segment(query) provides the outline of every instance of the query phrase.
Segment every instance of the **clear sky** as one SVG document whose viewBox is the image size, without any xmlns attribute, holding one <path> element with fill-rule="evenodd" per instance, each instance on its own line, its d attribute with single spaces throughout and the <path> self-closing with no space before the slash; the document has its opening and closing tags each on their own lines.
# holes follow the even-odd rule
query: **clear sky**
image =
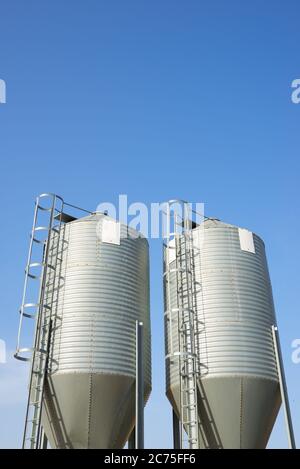
<svg viewBox="0 0 300 469">
<path fill-rule="evenodd" d="M 300 272 L 299 239 L 299 146 L 300 106 L 291 102 L 291 82 L 300 76 L 299 46 L 300 42 L 299 0 L 277 0 L 242 2 L 238 0 L 109 0 L 2 0 L 0 8 L 0 76 L 7 84 L 7 103 L 0 106 L 0 184 L 2 208 L 1 251 L 1 310 L 0 339 L 5 340 L 10 355 L 15 346 L 22 287 L 34 198 L 39 193 L 49 191 L 62 195 L 66 200 L 93 210 L 102 201 L 116 202 L 119 194 L 128 194 L 128 200 L 149 203 L 179 198 L 205 203 L 206 214 L 250 229 L 262 236 L 266 244 L 297 440 L 300 446 L 300 366 L 291 362 L 292 340 L 300 338 L 299 297 Z M 154 239 L 151 243 L 151 304 L 153 347 L 153 393 L 146 411 L 146 447 L 171 447 L 171 409 L 164 395 L 164 366 L 161 241 Z M 26 371 L 23 364 L 9 359 L 6 365 L 0 364 L 0 447 L 14 447 L 20 444 L 26 393 Z M 283 418 L 281 414 L 270 441 L 270 447 L 286 447 Z"/>
</svg>

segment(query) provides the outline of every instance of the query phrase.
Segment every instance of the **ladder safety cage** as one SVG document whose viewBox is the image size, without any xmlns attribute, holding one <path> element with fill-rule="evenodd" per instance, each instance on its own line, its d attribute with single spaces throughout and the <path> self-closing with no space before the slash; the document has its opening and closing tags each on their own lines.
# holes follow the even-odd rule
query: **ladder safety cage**
<svg viewBox="0 0 300 469">
<path fill-rule="evenodd" d="M 180 384 L 180 428 L 181 449 L 186 445 L 191 449 L 199 449 L 199 430 L 197 379 L 200 371 L 199 360 L 199 351 L 196 345 L 196 338 L 198 334 L 198 328 L 197 313 L 195 305 L 195 290 L 193 240 L 193 231 L 194 223 L 192 219 L 194 211 L 187 202 L 180 200 L 172 200 L 167 203 L 166 214 L 166 229 L 164 235 L 164 258 L 165 266 L 164 273 L 165 295 L 165 315 L 167 323 L 168 339 L 168 354 L 166 359 L 170 361 L 170 366 L 178 362 L 178 369 Z M 178 343 L 176 350 L 173 343 L 174 323 L 177 327 Z M 176 290 L 176 306 L 172 298 L 172 291 Z"/>
<path fill-rule="evenodd" d="M 14 357 L 19 360 L 30 363 L 29 387 L 22 446 L 23 449 L 39 449 L 45 447 L 46 438 L 42 430 L 41 421 L 45 386 L 47 374 L 51 369 L 50 353 L 52 346 L 53 333 L 57 327 L 57 319 L 56 309 L 58 305 L 59 292 L 64 284 L 64 278 L 62 274 L 62 267 L 64 255 L 68 244 L 65 238 L 65 225 L 79 218 L 63 211 L 66 206 L 73 211 L 90 215 L 96 213 L 66 202 L 58 195 L 51 193 L 44 193 L 36 198 L 27 262 L 25 270 L 25 276 L 20 316 L 16 350 Z M 33 342 L 33 346 L 23 346 L 24 340 Z"/>
<path fill-rule="evenodd" d="M 25 272 L 25 277 L 22 301 L 20 312 L 20 317 L 16 351 L 14 356 L 19 360 L 30 362 L 30 370 L 29 387 L 24 430 L 22 448 L 39 449 L 41 442 L 41 419 L 45 381 L 48 369 L 49 355 L 51 340 L 51 331 L 53 327 L 53 305 L 57 298 L 60 285 L 61 278 L 58 274 L 59 270 L 59 265 L 62 261 L 62 252 L 64 245 L 61 240 L 62 234 L 62 217 L 64 206 L 64 201 L 59 195 L 50 194 L 42 194 L 36 198 L 33 223 L 30 238 L 28 257 Z M 24 333 L 25 319 L 30 319 L 34 333 L 33 347 L 25 347 L 21 344 Z M 35 301 L 27 299 L 35 294 Z M 39 224 L 41 217 L 44 224 Z M 31 284 L 35 281 L 35 287 Z M 28 341 L 28 333 L 25 337 Z"/>
</svg>

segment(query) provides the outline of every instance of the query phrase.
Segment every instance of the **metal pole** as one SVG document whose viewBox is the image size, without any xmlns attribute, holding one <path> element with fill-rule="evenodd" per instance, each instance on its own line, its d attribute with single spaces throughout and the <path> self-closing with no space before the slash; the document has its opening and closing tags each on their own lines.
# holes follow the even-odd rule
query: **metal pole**
<svg viewBox="0 0 300 469">
<path fill-rule="evenodd" d="M 143 323 L 136 320 L 136 418 L 135 441 L 135 449 L 144 449 L 144 381 L 143 358 Z"/>
<path fill-rule="evenodd" d="M 133 450 L 131 449 L 135 449 L 135 436 L 136 432 L 135 431 L 135 427 L 134 427 L 129 437 L 128 442 L 128 449 Z"/>
<path fill-rule="evenodd" d="M 296 449 L 296 447 L 294 435 L 291 415 L 289 403 L 287 387 L 285 377 L 283 363 L 282 355 L 280 346 L 280 342 L 279 338 L 278 329 L 276 326 L 272 325 L 272 332 L 275 351 L 275 355 L 276 359 L 279 378 L 280 389 L 282 401 L 284 408 L 286 424 L 289 444 L 289 449 Z"/>
<path fill-rule="evenodd" d="M 174 449 L 181 449 L 181 445 L 180 428 L 180 422 L 175 411 L 174 412 L 174 408 L 172 412 L 173 416 L 173 445 Z"/>
</svg>

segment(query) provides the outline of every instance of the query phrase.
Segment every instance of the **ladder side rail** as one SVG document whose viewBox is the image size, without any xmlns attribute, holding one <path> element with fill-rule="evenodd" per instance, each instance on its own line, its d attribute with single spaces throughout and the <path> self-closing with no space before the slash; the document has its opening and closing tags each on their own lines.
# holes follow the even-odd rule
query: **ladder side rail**
<svg viewBox="0 0 300 469">
<path fill-rule="evenodd" d="M 52 325 L 52 321 L 50 318 L 49 327 L 47 341 L 47 347 L 45 361 L 45 366 L 44 371 L 42 376 L 41 391 L 40 389 L 41 397 L 41 404 L 38 408 L 37 425 L 37 431 L 35 445 L 35 449 L 39 449 L 41 444 L 41 424 L 42 406 L 44 394 L 44 389 L 47 373 L 49 359 L 49 355 L 51 340 Z"/>
<path fill-rule="evenodd" d="M 31 400 L 31 392 L 33 380 L 34 372 L 34 366 L 36 357 L 36 353 L 38 342 L 38 332 L 40 325 L 41 293 L 42 295 L 42 284 L 41 280 L 44 275 L 44 271 L 45 267 L 43 258 L 39 292 L 38 299 L 39 308 L 38 307 L 35 319 L 34 342 L 32 352 L 30 367 L 29 390 L 26 408 L 25 423 L 22 444 L 22 448 L 25 448 L 26 444 L 28 427 L 28 419 L 30 410 Z M 27 291 L 29 266 L 31 259 L 32 249 L 39 208 L 39 197 L 37 197 L 36 202 L 35 208 L 34 221 L 31 236 L 30 249 L 30 254 L 26 270 L 26 276 L 24 292 L 22 304 L 23 305 L 25 304 Z M 20 324 L 21 327 L 21 321 Z"/>
<path fill-rule="evenodd" d="M 180 445 L 182 449 L 184 446 L 184 434 L 185 430 L 183 424 L 184 416 L 183 409 L 185 404 L 184 399 L 184 388 L 183 379 L 182 375 L 185 373 L 184 366 L 184 360 L 181 355 L 184 350 L 183 338 L 182 333 L 183 324 L 182 317 L 182 312 L 184 308 L 182 292 L 183 280 L 182 282 L 182 277 L 181 246 L 180 248 L 181 241 L 180 237 L 175 239 L 175 247 L 176 269 L 176 285 L 177 307 L 177 325 L 178 347 L 178 366 L 179 378 L 180 420 Z"/>
<path fill-rule="evenodd" d="M 31 448 L 38 448 L 40 439 L 41 411 L 45 378 L 47 370 L 47 364 L 48 344 L 51 316 L 51 305 L 45 304 L 46 292 L 46 281 L 49 268 L 49 252 L 54 216 L 56 210 L 56 203 L 57 197 L 53 195 L 52 207 L 49 209 L 50 213 L 48 228 L 48 235 L 43 245 L 44 249 L 42 263 L 42 271 L 41 276 L 38 307 L 34 339 L 34 344 L 31 362 L 30 380 L 23 440 L 23 447 L 27 446 L 25 442 L 29 439 Z M 28 421 L 30 409 L 32 405 L 34 406 L 33 417 L 31 422 Z M 31 437 L 27 438 L 29 430 L 29 422 L 31 425 Z M 34 374 L 36 374 L 37 385 L 34 385 Z M 36 204 L 39 208 L 39 197 Z M 63 206 L 63 201 L 62 202 L 61 214 Z M 54 268 L 51 265 L 51 270 Z"/>
<path fill-rule="evenodd" d="M 45 242 L 42 263 L 42 268 L 40 288 L 37 315 L 33 349 L 31 362 L 30 381 L 25 424 L 23 440 L 23 447 L 25 447 L 27 438 L 28 428 L 28 418 L 32 401 L 32 394 L 34 394 L 34 402 L 38 402 L 39 398 L 39 394 L 38 389 L 33 387 L 33 383 L 36 363 L 37 359 L 37 354 L 40 354 L 40 364 L 39 369 L 41 365 L 41 360 L 44 359 L 41 344 L 41 334 L 43 326 L 43 315 L 45 307 L 44 300 L 44 288 L 47 272 L 48 263 L 49 241 L 54 213 L 54 199 L 53 199 L 48 226 L 48 235 Z M 32 433 L 30 443 L 32 450 L 35 446 L 36 428 L 36 417 L 37 405 L 35 405 L 32 422 L 31 421 Z M 39 198 L 37 198 L 37 203 L 39 208 Z M 37 376 L 37 382 L 38 380 L 38 374 Z"/>
<path fill-rule="evenodd" d="M 178 312 L 177 319 L 178 346 L 179 350 L 179 360 L 180 406 L 181 419 L 180 420 L 180 426 L 181 448 L 184 448 L 185 444 L 185 433 L 187 436 L 187 442 L 190 447 L 190 440 L 191 442 L 190 431 L 189 404 L 189 390 L 188 373 L 189 347 L 187 339 L 187 329 L 186 316 L 189 315 L 189 301 L 186 305 L 185 294 L 185 285 L 187 276 L 186 249 L 183 249 L 184 244 L 182 234 L 184 234 L 184 226 L 183 231 L 179 232 L 176 238 L 176 272 L 177 276 L 176 281 L 176 288 Z M 176 230 L 179 225 L 177 214 L 175 212 L 175 220 Z"/>
<path fill-rule="evenodd" d="M 50 277 L 53 273 L 53 287 L 51 292 L 50 309 L 43 310 L 41 320 L 45 318 L 45 325 L 41 325 L 45 330 L 45 334 L 43 333 L 42 334 L 40 346 L 42 351 L 46 345 L 45 349 L 46 353 L 44 358 L 41 354 L 41 366 L 43 366 L 41 387 L 40 392 L 40 397 L 41 403 L 37 410 L 37 442 L 39 441 L 41 426 L 41 420 L 43 401 L 45 380 L 49 360 L 50 342 L 52 322 L 52 311 L 55 287 L 57 263 L 58 252 L 61 232 L 61 217 L 60 215 L 59 225 L 57 236 L 56 253 L 53 254 L 55 260 L 54 265 L 51 266 L 51 270 Z M 53 205 L 50 218 L 49 227 L 49 234 L 46 247 L 45 258 L 46 271 L 43 280 L 43 300 L 47 293 L 46 285 L 48 268 L 49 253 L 51 244 L 55 244 L 55 233 L 52 239 L 53 230 L 53 222 L 56 209 L 57 198 L 54 195 Z M 60 212 L 60 214 L 63 212 L 63 201 Z M 47 312 L 49 315 L 49 320 L 47 317 Z M 44 332 L 43 328 L 40 332 Z"/>
<path fill-rule="evenodd" d="M 187 404 L 186 402 L 188 424 L 187 425 L 188 441 L 190 449 L 198 448 L 198 428 L 197 393 L 195 371 L 194 329 L 194 314 L 192 290 L 191 291 L 192 285 L 190 280 L 191 272 L 191 244 L 190 239 L 191 233 L 188 206 L 184 205 L 184 234 L 183 238 L 184 250 L 184 257 L 186 292 L 187 312 L 183 312 L 184 323 L 185 363 L 185 371 L 186 375 L 184 379 L 186 386 L 186 391 L 185 389 Z"/>
<path fill-rule="evenodd" d="M 51 286 L 51 278 L 46 285 L 51 294 L 51 309 L 52 331 L 56 330 L 57 315 L 58 301 L 60 285 L 62 264 L 63 260 L 64 239 L 65 229 L 62 220 L 62 213 L 64 208 L 64 204 L 62 204 L 60 217 L 59 218 L 59 224 L 57 229 L 59 233 L 54 232 L 54 238 L 56 235 L 57 239 L 52 242 L 51 255 L 51 265 L 54 265 L 54 270 L 52 273 L 53 277 L 52 284 Z M 57 248 L 53 250 L 53 244 Z M 52 261 L 54 256 L 54 262 Z M 59 268 L 58 265 L 58 260 L 59 262 Z M 55 306 L 53 309 L 53 304 Z"/>
<path fill-rule="evenodd" d="M 192 294 L 193 300 L 194 316 L 193 320 L 194 324 L 195 348 L 195 368 L 196 376 L 200 378 L 201 374 L 200 353 L 200 334 L 198 312 L 198 303 L 197 294 L 198 294 L 196 286 L 196 269 L 195 254 L 193 234 L 192 233 L 191 244 L 191 274 Z M 200 257 L 200 246 L 199 248 L 198 254 Z M 202 284 L 201 287 L 202 289 Z"/>
<path fill-rule="evenodd" d="M 165 255 L 166 270 L 165 277 L 166 281 L 167 317 L 169 321 L 169 344 L 170 348 L 169 361 L 175 354 L 173 347 L 173 313 L 176 312 L 177 324 L 178 351 L 176 355 L 178 360 L 180 412 L 180 442 L 182 449 L 184 445 L 185 433 L 187 437 L 187 442 L 190 449 L 195 449 L 199 447 L 197 388 L 197 375 L 195 338 L 196 320 L 194 294 L 194 266 L 192 257 L 193 253 L 191 235 L 192 237 L 192 226 L 189 215 L 188 206 L 186 202 L 181 201 L 181 208 L 185 209 L 179 225 L 176 209 L 171 219 L 171 205 L 179 201 L 170 201 L 167 206 L 167 218 L 168 226 Z M 171 236 L 174 237 L 175 259 L 175 268 L 170 269 L 170 248 Z M 176 309 L 171 303 L 171 275 L 173 271 L 172 280 L 175 284 L 176 300 Z M 175 225 L 172 234 L 170 227 L 172 220 Z"/>
<path fill-rule="evenodd" d="M 170 260 L 170 248 L 171 250 L 170 243 L 171 239 L 170 238 L 170 230 L 171 232 L 170 225 L 171 221 L 170 220 L 170 207 L 168 203 L 167 208 L 167 225 L 166 248 L 165 250 L 166 256 L 165 260 L 166 264 L 166 284 L 165 282 L 167 293 L 167 303 L 166 305 L 168 313 L 167 316 L 167 320 L 169 323 L 169 332 L 170 350 L 169 354 L 172 356 L 174 352 L 173 343 L 173 339 L 172 322 L 173 322 L 171 294 L 171 283 Z"/>
</svg>

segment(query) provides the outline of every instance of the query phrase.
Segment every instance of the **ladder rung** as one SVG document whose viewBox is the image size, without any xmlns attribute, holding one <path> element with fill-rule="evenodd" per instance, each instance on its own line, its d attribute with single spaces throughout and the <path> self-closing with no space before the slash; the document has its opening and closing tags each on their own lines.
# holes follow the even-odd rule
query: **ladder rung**
<svg viewBox="0 0 300 469">
<path fill-rule="evenodd" d="M 193 390 L 188 389 L 184 390 L 181 390 L 182 395 L 183 393 L 188 394 L 190 394 L 196 392 L 196 388 L 191 389 Z"/>
<path fill-rule="evenodd" d="M 36 441 L 36 437 L 29 437 L 25 438 L 25 441 L 35 442 Z"/>
<path fill-rule="evenodd" d="M 36 280 L 40 279 L 41 277 L 42 276 L 38 276 L 31 274 L 27 272 L 26 271 L 26 275 L 30 278 Z"/>
<path fill-rule="evenodd" d="M 37 386 L 33 385 L 32 386 L 32 390 L 35 390 L 40 392 L 43 388 L 44 387 L 40 384 L 35 385 Z"/>
<path fill-rule="evenodd" d="M 42 355 L 40 356 L 43 357 L 47 355 L 47 351 L 43 349 L 38 349 L 40 350 L 36 350 L 35 353 Z M 44 327 L 43 325 L 41 329 L 45 329 L 45 325 Z"/>
<path fill-rule="evenodd" d="M 183 409 L 188 408 L 194 408 L 197 406 L 194 404 L 186 404 L 181 406 Z"/>
<path fill-rule="evenodd" d="M 183 420 L 182 423 L 184 425 L 196 425 L 194 426 L 198 425 L 198 421 L 194 420 Z"/>
<path fill-rule="evenodd" d="M 30 424 L 37 425 L 38 424 L 37 419 L 31 419 L 27 420 L 27 423 L 32 423 Z"/>
</svg>

